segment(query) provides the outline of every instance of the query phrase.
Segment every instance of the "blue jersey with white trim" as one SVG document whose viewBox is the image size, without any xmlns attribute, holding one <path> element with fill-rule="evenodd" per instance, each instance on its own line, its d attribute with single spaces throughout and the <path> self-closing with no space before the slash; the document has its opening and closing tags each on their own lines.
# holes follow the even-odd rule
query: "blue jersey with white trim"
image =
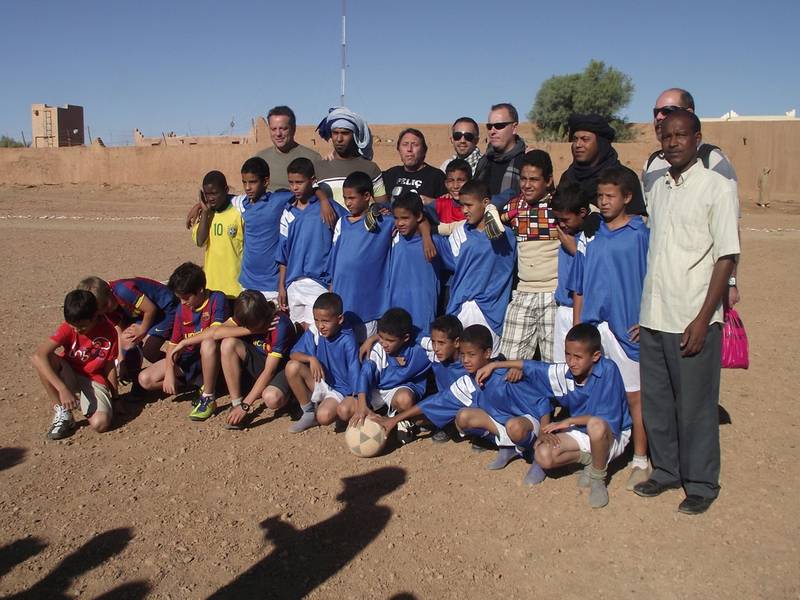
<svg viewBox="0 0 800 600">
<path fill-rule="evenodd" d="M 256 201 L 251 201 L 245 194 L 232 198 L 232 204 L 241 212 L 245 235 L 243 253 L 239 281 L 243 288 L 261 291 L 277 291 L 278 283 L 278 265 L 274 259 L 279 239 L 280 219 L 287 202 L 293 198 L 293 193 L 285 191 L 271 193 L 267 192 Z"/>
<path fill-rule="evenodd" d="M 429 262 L 425 257 L 422 237 L 418 233 L 409 238 L 398 233 L 394 236 L 390 258 L 389 277 L 389 292 L 388 307 L 402 307 L 411 314 L 413 324 L 419 331 L 419 335 L 428 335 L 430 331 L 430 323 L 436 316 L 437 302 L 441 285 L 442 274 L 444 267 L 441 256 L 448 241 L 436 234 L 431 236 L 438 255 Z"/>
<path fill-rule="evenodd" d="M 433 373 L 438 392 L 444 392 L 458 379 L 467 374 L 466 370 L 459 359 L 442 362 L 438 359 L 433 351 L 432 341 L 430 337 L 422 337 L 419 343 L 426 352 L 428 359 L 431 364 L 431 369 Z"/>
<path fill-rule="evenodd" d="M 578 239 L 578 249 L 570 272 L 567 289 L 584 296 L 580 321 L 595 324 L 605 321 L 628 357 L 635 361 L 639 361 L 639 343 L 631 341 L 628 330 L 639 322 L 643 285 L 647 267 L 647 256 L 649 244 L 649 231 L 640 216 L 631 216 L 629 221 L 624 227 L 611 231 L 603 221 L 593 238 L 581 233 Z"/>
<path fill-rule="evenodd" d="M 331 279 L 328 271 L 329 259 L 333 237 L 333 229 L 322 221 L 319 201 L 315 194 L 309 200 L 305 209 L 299 209 L 294 201 L 289 202 L 284 209 L 280 222 L 280 238 L 276 253 L 276 263 L 286 266 L 285 284 L 286 288 L 297 279 L 310 278 L 327 289 Z M 335 202 L 329 202 L 339 219 L 346 216 L 348 211 Z"/>
<path fill-rule="evenodd" d="M 366 229 L 363 216 L 354 222 L 347 217 L 340 218 L 336 225 L 333 236 L 333 245 L 329 257 L 329 271 L 332 281 L 332 291 L 341 297 L 345 310 L 355 313 L 362 321 L 367 322 L 378 319 L 387 309 L 388 296 L 387 289 L 390 253 L 394 223 L 393 217 L 387 215 L 379 217 L 376 231 L 372 232 Z"/>
<path fill-rule="evenodd" d="M 420 409 L 426 417 L 430 421 L 438 428 L 443 428 L 455 419 L 456 415 L 462 408 L 474 406 L 477 399 L 476 393 L 479 389 L 474 380 L 469 374 L 465 374 L 456 380 L 447 388 L 421 401 L 418 405 Z"/>
<path fill-rule="evenodd" d="M 373 347 L 368 358 L 361 367 L 358 388 L 359 393 L 369 394 L 373 389 L 388 390 L 401 386 L 410 387 L 416 394 L 418 399 L 424 395 L 427 377 L 430 366 L 425 350 L 417 344 L 408 344 L 395 355 L 388 355 L 380 344 L 376 343 Z"/>
<path fill-rule="evenodd" d="M 550 364 L 532 360 L 522 362 L 524 375 L 535 387 L 537 393 L 549 395 L 561 405 L 569 410 L 571 416 L 575 417 L 588 415 L 604 419 L 608 424 L 614 436 L 618 438 L 621 432 L 631 428 L 631 420 L 623 381 L 617 365 L 609 359 L 603 358 L 593 365 L 592 370 L 582 385 L 576 383 L 567 365 L 563 363 Z M 586 426 L 576 426 L 585 433 Z"/>
<path fill-rule="evenodd" d="M 323 367 L 326 383 L 345 397 L 356 393 L 360 369 L 358 353 L 359 348 L 353 330 L 348 327 L 342 327 L 336 335 L 330 338 L 321 335 L 315 325 L 311 325 L 291 350 L 297 352 L 316 357 Z"/>
<path fill-rule="evenodd" d="M 483 387 L 479 390 L 480 396 L 478 404 L 487 414 L 500 424 L 505 425 L 509 419 L 527 415 L 539 420 L 545 415 L 549 414 L 551 409 L 550 400 L 551 394 L 541 392 L 535 380 L 531 380 L 523 374 L 523 378 L 515 383 L 508 382 L 506 378 L 507 370 L 501 368 L 493 371 L 489 377 L 483 383 Z"/>
<path fill-rule="evenodd" d="M 557 280 L 557 287 L 554 293 L 554 299 L 558 306 L 573 307 L 573 300 L 571 291 L 567 289 L 570 274 L 575 257 L 565 250 L 563 243 L 559 248 L 558 255 Z"/>
<path fill-rule="evenodd" d="M 511 228 L 506 227 L 503 236 L 490 241 L 484 232 L 465 222 L 459 224 L 447 239 L 449 243 L 442 254 L 442 258 L 446 267 L 454 272 L 450 285 L 450 298 L 446 313 L 457 315 L 465 301 L 475 301 L 489 324 L 496 333 L 500 336 L 506 309 L 510 298 L 515 263 L 516 240 Z"/>
</svg>

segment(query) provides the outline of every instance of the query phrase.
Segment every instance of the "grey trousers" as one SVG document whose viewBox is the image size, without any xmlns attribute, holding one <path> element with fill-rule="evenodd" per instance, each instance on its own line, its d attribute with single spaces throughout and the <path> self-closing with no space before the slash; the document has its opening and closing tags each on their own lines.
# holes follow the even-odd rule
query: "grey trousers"
<svg viewBox="0 0 800 600">
<path fill-rule="evenodd" d="M 713 323 L 709 328 L 703 349 L 699 354 L 689 357 L 681 357 L 680 334 L 666 333 L 642 327 L 640 331 L 640 365 L 643 420 L 647 432 L 653 470 L 652 479 L 661 483 L 681 482 L 687 494 L 716 499 L 719 492 L 720 453 L 718 409 L 721 361 L 721 326 Z"/>
</svg>

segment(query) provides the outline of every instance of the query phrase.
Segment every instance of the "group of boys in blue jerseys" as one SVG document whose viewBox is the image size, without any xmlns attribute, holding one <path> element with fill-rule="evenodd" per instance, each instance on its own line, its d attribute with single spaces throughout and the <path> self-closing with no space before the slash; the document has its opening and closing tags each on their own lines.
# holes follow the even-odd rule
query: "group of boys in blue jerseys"
<svg viewBox="0 0 800 600">
<path fill-rule="evenodd" d="M 307 158 L 295 158 L 287 168 L 289 190 L 268 192 L 270 166 L 259 156 L 246 160 L 241 170 L 244 194 L 232 197 L 222 173 L 210 172 L 203 181 L 203 213 L 193 235 L 206 249 L 204 269 L 190 262 L 179 266 L 165 285 L 142 277 L 108 282 L 96 277 L 85 278 L 65 301 L 65 325 L 38 350 L 34 362 L 57 412 L 47 436 L 56 440 L 69 434 L 77 401 L 97 432 L 107 429 L 119 380 L 133 382 L 135 391 L 160 390 L 171 395 L 190 385 L 201 388 L 189 417 L 200 422 L 215 414 L 217 390 L 223 379 L 231 401 L 225 425 L 233 430 L 246 427 L 257 402 L 277 410 L 296 400 L 300 415 L 288 428 L 297 433 L 318 425 L 358 424 L 371 418 L 406 444 L 426 425 L 436 441 L 447 441 L 452 431 L 472 438 L 474 447 L 498 446 L 497 456 L 487 467 L 500 470 L 520 456 L 530 463 L 524 482 L 532 486 L 544 480 L 546 471 L 570 464 L 581 464 L 577 485 L 588 489 L 591 507 L 607 505 L 607 465 L 633 441 L 636 482 L 649 473 L 639 391 L 638 344 L 639 309 L 647 262 L 649 231 L 641 217 L 625 211 L 639 183 L 620 168 L 610 168 L 598 176 L 598 216 L 577 184 L 554 190 L 539 150 L 524 155 L 522 175 L 547 182 L 533 197 L 521 196 L 532 208 L 546 202 L 559 236 L 555 355 L 561 361 L 507 360 L 499 351 L 517 266 L 521 221 L 500 211 L 500 226 L 492 216 L 492 198 L 485 182 L 471 179 L 462 185 L 457 200 L 465 219 L 440 236 L 435 218 L 417 193 L 407 190 L 385 205 L 375 202 L 371 177 L 354 171 L 343 182 L 344 207 L 316 184 L 314 164 Z M 231 271 L 238 270 L 238 284 L 229 285 Z"/>
</svg>

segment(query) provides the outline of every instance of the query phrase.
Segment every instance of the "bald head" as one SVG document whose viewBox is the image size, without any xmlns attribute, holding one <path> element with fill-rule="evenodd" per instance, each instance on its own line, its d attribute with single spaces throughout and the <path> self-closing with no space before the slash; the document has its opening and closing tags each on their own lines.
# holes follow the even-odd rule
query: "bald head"
<svg viewBox="0 0 800 600">
<path fill-rule="evenodd" d="M 667 114 L 679 108 L 694 112 L 695 108 L 693 96 L 687 90 L 680 88 L 669 88 L 661 93 L 657 99 L 653 109 L 654 117 L 654 127 L 657 138 L 660 138 L 660 132 L 662 123 Z"/>
</svg>

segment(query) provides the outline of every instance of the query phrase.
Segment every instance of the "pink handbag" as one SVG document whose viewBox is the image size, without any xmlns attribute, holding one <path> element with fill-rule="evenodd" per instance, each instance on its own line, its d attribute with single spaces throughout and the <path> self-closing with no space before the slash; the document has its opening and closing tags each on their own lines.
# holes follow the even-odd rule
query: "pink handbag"
<svg viewBox="0 0 800 600">
<path fill-rule="evenodd" d="M 743 324 L 736 310 L 732 308 L 725 310 L 724 319 L 724 323 L 722 333 L 722 367 L 732 369 L 747 369 L 749 366 L 749 349 L 747 335 Z"/>
</svg>

